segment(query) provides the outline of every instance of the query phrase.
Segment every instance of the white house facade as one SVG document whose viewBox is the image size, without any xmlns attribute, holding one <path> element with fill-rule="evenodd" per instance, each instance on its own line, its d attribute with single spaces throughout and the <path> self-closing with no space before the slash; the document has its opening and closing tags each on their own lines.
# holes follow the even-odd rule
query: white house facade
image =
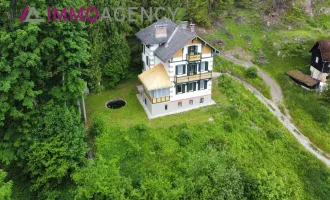
<svg viewBox="0 0 330 200">
<path fill-rule="evenodd" d="M 141 40 L 143 48 L 142 54 L 143 68 L 139 78 L 143 85 L 139 86 L 139 98 L 149 117 L 153 118 L 185 111 L 205 106 L 215 104 L 211 97 L 212 91 L 212 82 L 213 56 L 220 53 L 217 50 L 185 26 L 179 26 L 165 18 L 147 27 L 135 35 Z"/>
</svg>

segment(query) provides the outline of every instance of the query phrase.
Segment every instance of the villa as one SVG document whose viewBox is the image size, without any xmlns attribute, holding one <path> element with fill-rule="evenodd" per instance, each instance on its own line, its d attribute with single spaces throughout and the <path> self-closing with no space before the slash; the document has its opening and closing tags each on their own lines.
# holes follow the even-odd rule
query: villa
<svg viewBox="0 0 330 200">
<path fill-rule="evenodd" d="M 150 119 L 167 115 L 186 111 L 206 106 L 215 104 L 211 97 L 212 89 L 212 80 L 213 56 L 219 54 L 220 52 L 196 34 L 194 24 L 190 24 L 188 28 L 188 22 L 183 22 L 178 25 L 166 18 L 164 18 L 140 31 L 136 35 L 141 42 L 143 47 L 142 57 L 143 65 L 142 73 L 138 76 L 143 85 L 138 86 L 139 93 L 138 97 L 147 114 Z"/>
</svg>

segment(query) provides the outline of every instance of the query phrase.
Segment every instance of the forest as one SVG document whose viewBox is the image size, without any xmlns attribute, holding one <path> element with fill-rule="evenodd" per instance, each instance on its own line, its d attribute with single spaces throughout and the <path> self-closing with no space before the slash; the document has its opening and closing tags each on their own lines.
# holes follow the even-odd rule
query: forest
<svg viewBox="0 0 330 200">
<path fill-rule="evenodd" d="M 181 115 L 148 121 L 143 115 L 143 109 L 137 106 L 135 92 L 132 88 L 137 84 L 137 76 L 142 70 L 141 46 L 134 34 L 154 22 L 146 20 L 127 21 L 96 21 L 92 23 L 87 21 L 38 23 L 23 23 L 19 21 L 23 11 L 27 6 L 37 8 L 41 16 L 47 16 L 47 7 L 76 8 L 94 6 L 98 8 L 133 7 L 148 9 L 160 7 L 173 8 L 160 11 L 160 17 L 172 18 L 173 11 L 178 7 L 174 22 L 191 21 L 197 24 L 199 30 L 206 30 L 204 37 L 221 50 L 225 51 L 239 47 L 246 49 L 254 56 L 254 63 L 259 64 L 260 58 L 267 58 L 264 68 L 283 88 L 286 105 L 290 110 L 295 122 L 310 139 L 326 152 L 330 152 L 330 89 L 321 95 L 304 91 L 291 83 L 287 84 L 288 78 L 283 75 L 289 65 L 293 68 L 301 68 L 308 64 L 309 49 L 318 39 L 329 39 L 330 2 L 325 1 L 285 0 L 171 0 L 167 1 L 151 0 L 115 0 L 111 1 L 63 0 L 50 1 L 40 0 L 25 1 L 19 0 L 1 0 L 0 5 L 0 199 L 224 199 L 267 199 L 271 200 L 294 199 L 313 199 L 328 200 L 330 195 L 330 169 L 302 148 L 299 144 L 267 109 L 244 87 L 228 76 L 217 78 L 213 92 L 217 106 L 190 112 L 191 116 Z M 115 97 L 123 92 L 133 105 L 121 114 L 112 116 L 97 111 L 102 94 Z M 248 79 L 267 96 L 269 88 L 263 87 L 260 79 L 254 77 L 255 71 L 246 72 L 217 57 L 217 67 L 219 71 L 232 71 Z M 86 98 L 88 121 L 81 114 Z M 211 116 L 216 120 L 212 123 L 206 120 Z M 266 23 L 264 19 L 270 16 L 272 20 Z M 243 22 L 237 23 L 237 17 L 241 17 Z M 84 94 L 87 87 L 91 95 Z M 141 17 L 138 11 L 136 19 Z M 110 10 L 111 17 L 114 11 Z"/>
</svg>

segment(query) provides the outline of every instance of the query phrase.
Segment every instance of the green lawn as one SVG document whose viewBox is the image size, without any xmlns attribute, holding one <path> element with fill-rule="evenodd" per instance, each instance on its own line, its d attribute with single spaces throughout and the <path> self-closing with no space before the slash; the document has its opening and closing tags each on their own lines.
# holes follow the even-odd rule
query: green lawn
<svg viewBox="0 0 330 200">
<path fill-rule="evenodd" d="M 95 113 L 103 115 L 108 125 L 117 125 L 125 127 L 129 127 L 138 124 L 142 123 L 147 124 L 153 127 L 166 127 L 177 124 L 186 122 L 189 123 L 203 123 L 207 121 L 210 117 L 214 117 L 215 113 L 212 111 L 214 107 L 227 105 L 229 101 L 226 96 L 217 90 L 213 90 L 212 97 L 215 101 L 219 102 L 219 105 L 206 107 L 174 115 L 171 115 L 151 120 L 149 120 L 143 108 L 139 102 L 136 95 L 138 92 L 136 86 L 140 84 L 138 80 L 130 80 L 119 85 L 113 90 L 105 91 L 99 94 L 92 94 L 88 96 L 86 100 L 87 114 L 89 119 L 91 119 Z M 120 109 L 109 109 L 104 106 L 108 101 L 116 98 L 120 98 L 125 100 L 128 104 L 126 106 Z"/>
</svg>

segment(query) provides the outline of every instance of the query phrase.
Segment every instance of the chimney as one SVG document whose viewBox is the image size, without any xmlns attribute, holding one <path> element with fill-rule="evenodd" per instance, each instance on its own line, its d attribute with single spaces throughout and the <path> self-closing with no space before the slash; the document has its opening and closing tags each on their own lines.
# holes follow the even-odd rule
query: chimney
<svg viewBox="0 0 330 200">
<path fill-rule="evenodd" d="M 185 30 L 187 30 L 188 22 L 189 21 L 181 21 L 179 25 L 179 27 L 180 27 Z"/>
<path fill-rule="evenodd" d="M 191 32 L 195 32 L 195 24 L 191 22 L 190 25 L 190 30 Z"/>
<path fill-rule="evenodd" d="M 167 37 L 167 26 L 165 25 L 155 25 L 155 34 L 156 38 L 160 38 Z"/>
</svg>

